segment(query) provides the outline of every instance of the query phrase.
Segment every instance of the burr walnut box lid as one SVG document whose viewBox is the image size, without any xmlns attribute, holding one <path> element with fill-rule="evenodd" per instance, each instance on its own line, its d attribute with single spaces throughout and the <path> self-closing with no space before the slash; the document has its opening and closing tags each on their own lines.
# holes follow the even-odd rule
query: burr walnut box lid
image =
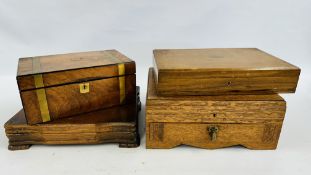
<svg viewBox="0 0 311 175">
<path fill-rule="evenodd" d="M 300 72 L 299 68 L 289 63 L 267 53 L 255 48 L 216 48 L 214 49 L 157 49 L 153 51 L 154 55 L 154 64 L 156 76 L 157 88 L 157 92 L 162 95 L 207 95 L 230 94 L 257 94 L 266 93 L 295 92 Z"/>
<path fill-rule="evenodd" d="M 103 51 L 95 51 L 75 53 L 62 54 L 21 58 L 19 60 L 17 75 L 17 80 L 20 91 L 25 90 L 34 89 L 42 87 L 46 87 L 85 81 L 100 79 L 118 76 L 122 75 L 135 74 L 136 71 L 135 66 L 135 62 L 119 52 L 115 50 L 105 50 Z M 120 66 L 124 66 L 123 71 L 119 71 Z M 37 81 L 42 78 L 43 84 Z"/>
</svg>

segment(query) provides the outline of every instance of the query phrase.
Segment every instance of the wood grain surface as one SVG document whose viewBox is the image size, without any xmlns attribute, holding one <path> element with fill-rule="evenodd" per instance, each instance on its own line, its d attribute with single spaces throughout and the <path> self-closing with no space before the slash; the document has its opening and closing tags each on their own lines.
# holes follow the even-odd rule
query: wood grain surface
<svg viewBox="0 0 311 175">
<path fill-rule="evenodd" d="M 20 59 L 17 76 L 17 80 L 21 98 L 26 117 L 29 124 L 35 124 L 79 114 L 101 109 L 117 105 L 131 103 L 135 100 L 136 76 L 136 71 L 135 62 L 115 50 L 107 50 L 103 51 L 98 51 L 75 53 L 32 57 Z M 80 87 L 84 83 L 90 84 L 90 93 L 81 93 Z"/>
<path fill-rule="evenodd" d="M 276 94 L 264 95 L 230 95 L 208 96 L 163 96 L 157 95 L 153 68 L 149 69 L 148 86 L 146 106 L 146 148 L 170 148 L 184 144 L 197 147 L 206 148 L 218 148 L 236 145 L 242 145 L 251 149 L 275 149 L 277 144 L 286 109 L 286 103 L 283 98 Z M 212 142 L 208 130 L 209 126 L 218 126 L 217 140 Z M 267 137 L 271 138 L 269 142 L 265 141 Z M 269 128 L 276 128 L 270 130 Z"/>
<path fill-rule="evenodd" d="M 36 56 L 32 57 L 20 58 L 20 62 L 18 67 L 18 71 L 17 75 L 22 76 L 31 74 L 42 73 L 62 71 L 86 68 L 99 66 L 103 66 L 117 64 L 121 63 L 132 62 L 133 61 L 116 50 L 105 50 L 103 51 L 99 51 L 79 52 L 75 53 L 61 54 L 42 56 Z M 40 66 L 40 70 L 34 70 L 33 63 L 33 59 L 39 59 Z"/>
<path fill-rule="evenodd" d="M 203 123 L 197 124 L 199 123 L 148 123 L 148 127 L 146 127 L 148 131 L 146 147 L 149 148 L 159 148 L 164 149 L 173 148 L 180 145 L 188 145 L 201 148 L 206 148 L 211 149 L 222 148 L 231 146 L 240 145 L 245 147 L 249 149 L 259 149 L 263 150 L 268 149 L 276 149 L 282 125 L 282 123 L 242 124 L 227 124 L 219 123 L 215 124 Z M 212 141 L 208 129 L 211 126 L 218 126 L 217 139 L 214 141 Z"/>
<path fill-rule="evenodd" d="M 121 147 L 136 147 L 139 145 L 138 122 L 138 111 L 140 110 L 139 89 L 137 89 L 137 102 L 135 103 L 119 106 L 75 116 L 58 120 L 52 121 L 42 124 L 31 125 L 27 124 L 24 111 L 22 109 L 4 125 L 6 134 L 9 140 L 9 150 L 15 150 L 26 149 L 35 144 L 61 145 L 64 144 L 96 144 L 112 142 L 113 143 L 119 143 Z"/>
<path fill-rule="evenodd" d="M 287 92 L 295 92 L 299 77 L 300 72 L 299 68 L 278 58 L 268 54 L 258 49 L 252 48 L 231 48 L 222 49 L 160 49 L 154 50 L 154 64 L 156 76 L 157 88 L 157 92 L 162 95 L 209 95 L 232 94 L 261 94 Z"/>
<path fill-rule="evenodd" d="M 104 51 L 100 51 L 86 52 L 54 55 L 23 58 L 19 60 L 17 79 L 20 91 L 32 89 L 36 89 L 35 85 L 33 75 L 42 74 L 42 77 L 45 87 L 60 85 L 71 83 L 80 82 L 112 77 L 119 76 L 118 68 L 118 64 L 124 64 L 125 68 L 124 75 L 135 74 L 136 71 L 135 62 L 127 57 L 123 55 L 119 52 L 115 50 L 108 50 Z"/>
<path fill-rule="evenodd" d="M 117 77 L 114 78 L 102 79 L 88 82 L 90 86 L 90 92 L 82 94 L 80 92 L 80 83 L 77 83 L 60 86 L 45 88 L 46 98 L 51 119 L 51 120 L 55 120 L 61 118 L 67 117 L 78 114 L 88 112 L 105 108 L 113 106 L 120 105 L 120 101 L 119 78 Z M 21 91 L 21 98 L 23 102 L 23 105 L 28 123 L 30 124 L 43 123 L 42 118 L 40 113 L 40 109 L 38 100 L 36 90 L 30 90 L 26 91 Z M 129 75 L 125 77 L 125 99 L 122 104 L 135 103 L 136 89 L 135 90 L 136 82 L 136 75 Z"/>
</svg>

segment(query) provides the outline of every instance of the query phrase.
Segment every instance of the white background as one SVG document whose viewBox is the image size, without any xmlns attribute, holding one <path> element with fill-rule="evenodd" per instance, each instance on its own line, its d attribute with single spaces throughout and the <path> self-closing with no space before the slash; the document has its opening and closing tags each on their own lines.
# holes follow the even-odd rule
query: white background
<svg viewBox="0 0 311 175">
<path fill-rule="evenodd" d="M 294 174 L 311 174 L 311 129 L 310 125 L 311 89 L 311 0 L 251 0 L 183 1 L 156 0 L 152 1 L 112 1 L 44 0 L 32 1 L 0 0 L 0 120 L 1 126 L 22 107 L 19 97 L 15 78 L 18 59 L 20 57 L 94 50 L 117 49 L 137 62 L 137 84 L 141 86 L 142 101 L 144 106 L 145 100 L 148 67 L 152 66 L 152 48 L 203 48 L 226 47 L 257 47 L 300 67 L 302 70 L 296 94 L 281 95 L 287 100 L 287 111 L 278 147 L 275 151 L 254 151 L 239 147 L 211 150 L 200 149 L 184 146 L 168 150 L 145 150 L 145 137 L 142 133 L 141 147 L 132 149 L 119 149 L 117 144 L 81 146 L 33 146 L 29 150 L 12 152 L 7 150 L 7 139 L 2 126 L 0 130 L 0 174 L 17 174 L 21 175 L 50 174 L 153 174 Z M 144 107 L 140 117 L 144 119 Z"/>
</svg>

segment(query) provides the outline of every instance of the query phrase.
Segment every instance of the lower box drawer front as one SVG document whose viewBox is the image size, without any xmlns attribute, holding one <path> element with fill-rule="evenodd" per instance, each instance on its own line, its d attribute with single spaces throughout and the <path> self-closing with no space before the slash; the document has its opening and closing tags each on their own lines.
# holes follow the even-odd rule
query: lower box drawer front
<svg viewBox="0 0 311 175">
<path fill-rule="evenodd" d="M 282 125 L 280 121 L 279 123 L 251 124 L 212 124 L 182 123 L 147 123 L 147 133 L 146 137 L 147 141 L 146 146 L 148 148 L 171 148 L 175 147 L 179 145 L 186 145 L 203 148 L 219 148 L 232 146 L 237 145 L 241 145 L 250 149 L 275 149 L 277 145 Z"/>
</svg>

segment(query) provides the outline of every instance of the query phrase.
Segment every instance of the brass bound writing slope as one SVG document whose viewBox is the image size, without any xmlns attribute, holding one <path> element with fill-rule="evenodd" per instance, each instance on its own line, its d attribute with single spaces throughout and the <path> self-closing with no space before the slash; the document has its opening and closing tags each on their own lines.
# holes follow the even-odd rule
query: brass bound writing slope
<svg viewBox="0 0 311 175">
<path fill-rule="evenodd" d="M 115 50 L 108 50 L 104 51 L 99 51 L 42 56 L 23 58 L 19 60 L 17 79 L 26 119 L 29 124 L 33 124 L 51 121 L 57 119 L 118 105 L 123 104 L 135 103 L 136 71 L 135 66 L 135 62 Z"/>
<path fill-rule="evenodd" d="M 280 59 L 255 48 L 230 48 L 228 49 L 219 48 L 215 49 L 162 49 L 154 50 L 154 62 L 157 91 L 159 95 L 209 95 L 232 94 L 258 94 L 295 92 L 300 72 L 299 68 Z"/>
</svg>

